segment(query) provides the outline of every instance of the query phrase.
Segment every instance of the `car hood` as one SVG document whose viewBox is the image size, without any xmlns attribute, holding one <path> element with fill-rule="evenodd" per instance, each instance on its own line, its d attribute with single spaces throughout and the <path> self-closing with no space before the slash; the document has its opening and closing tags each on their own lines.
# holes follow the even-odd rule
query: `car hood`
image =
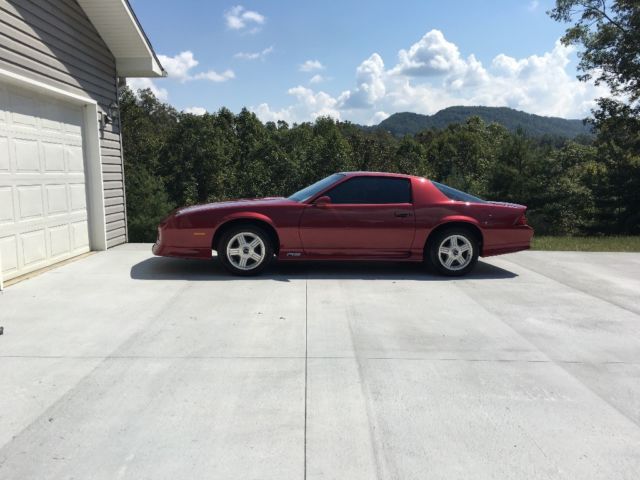
<svg viewBox="0 0 640 480">
<path fill-rule="evenodd" d="M 255 208 L 273 206 L 297 203 L 284 197 L 264 197 L 266 198 L 248 199 L 241 199 L 203 204 L 180 208 L 174 213 L 177 215 L 181 215 L 210 210 L 245 208 Z"/>
</svg>

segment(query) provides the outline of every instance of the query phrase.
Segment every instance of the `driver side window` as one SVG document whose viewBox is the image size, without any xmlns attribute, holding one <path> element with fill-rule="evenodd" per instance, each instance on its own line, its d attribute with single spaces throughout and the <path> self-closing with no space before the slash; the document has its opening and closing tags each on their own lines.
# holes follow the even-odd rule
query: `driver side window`
<svg viewBox="0 0 640 480">
<path fill-rule="evenodd" d="M 352 178 L 340 184 L 325 194 L 330 197 L 333 204 L 382 204 L 411 203 L 411 195 L 410 180 L 403 178 L 381 177 L 358 177 Z"/>
</svg>

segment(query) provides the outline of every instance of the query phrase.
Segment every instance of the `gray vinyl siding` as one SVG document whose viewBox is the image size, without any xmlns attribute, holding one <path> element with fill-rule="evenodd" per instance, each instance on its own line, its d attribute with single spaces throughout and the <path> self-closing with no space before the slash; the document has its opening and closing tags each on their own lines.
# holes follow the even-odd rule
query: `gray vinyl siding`
<svg viewBox="0 0 640 480">
<path fill-rule="evenodd" d="M 88 96 L 98 102 L 99 108 L 105 111 L 112 102 L 118 102 L 115 59 L 79 5 L 73 0 L 0 0 L 0 67 L 76 94 Z M 109 248 L 127 241 L 123 161 L 120 138 L 119 126 L 110 124 L 101 133 L 100 145 L 102 162 L 104 194 L 106 211 L 107 243 Z"/>
</svg>

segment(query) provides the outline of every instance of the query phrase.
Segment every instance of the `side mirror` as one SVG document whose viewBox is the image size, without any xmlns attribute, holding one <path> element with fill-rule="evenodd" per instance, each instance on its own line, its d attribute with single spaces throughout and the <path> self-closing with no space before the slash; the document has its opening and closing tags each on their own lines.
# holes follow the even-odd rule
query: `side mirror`
<svg viewBox="0 0 640 480">
<path fill-rule="evenodd" d="M 317 207 L 325 207 L 331 204 L 332 202 L 330 197 L 328 196 L 321 196 L 315 200 L 314 205 Z"/>
</svg>

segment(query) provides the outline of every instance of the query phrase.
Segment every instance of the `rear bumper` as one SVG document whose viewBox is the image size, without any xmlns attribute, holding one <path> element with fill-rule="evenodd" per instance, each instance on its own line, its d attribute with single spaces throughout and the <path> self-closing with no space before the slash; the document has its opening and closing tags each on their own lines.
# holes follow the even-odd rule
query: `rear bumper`
<svg viewBox="0 0 640 480">
<path fill-rule="evenodd" d="M 506 229 L 498 229 L 485 231 L 483 249 L 481 255 L 484 257 L 497 255 L 516 252 L 530 249 L 532 240 L 534 233 L 533 229 L 527 225 L 523 225 Z"/>
<path fill-rule="evenodd" d="M 482 255 L 484 257 L 492 256 L 516 252 L 530 249 L 530 245 L 528 244 L 526 245 L 513 245 L 497 248 L 488 249 L 484 249 Z"/>
</svg>

